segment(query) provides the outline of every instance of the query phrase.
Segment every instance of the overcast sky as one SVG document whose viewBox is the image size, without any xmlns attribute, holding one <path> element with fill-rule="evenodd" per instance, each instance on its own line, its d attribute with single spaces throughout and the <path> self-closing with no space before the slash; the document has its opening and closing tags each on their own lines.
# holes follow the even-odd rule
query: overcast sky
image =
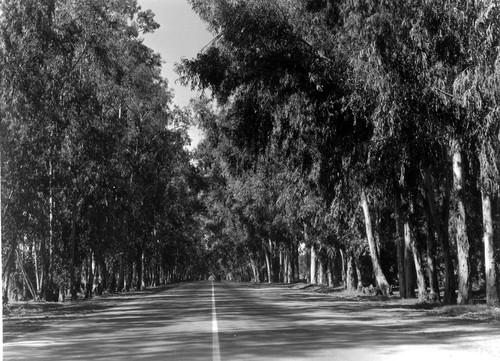
<svg viewBox="0 0 500 361">
<path fill-rule="evenodd" d="M 175 93 L 174 102 L 181 106 L 187 105 L 190 99 L 193 95 L 189 88 L 183 87 L 176 83 L 178 76 L 174 71 L 174 65 L 183 57 L 190 58 L 195 57 L 198 53 L 212 38 L 205 25 L 191 7 L 186 0 L 137 0 L 143 10 L 150 9 L 154 12 L 156 21 L 160 24 L 160 28 L 156 30 L 153 34 L 144 34 L 145 44 L 160 53 L 165 63 L 163 66 L 163 76 L 167 78 L 169 82 L 169 86 L 174 89 Z"/>
<path fill-rule="evenodd" d="M 153 34 L 143 34 L 145 44 L 154 50 L 160 53 L 165 63 L 163 65 L 163 76 L 167 78 L 169 82 L 169 87 L 174 90 L 174 103 L 180 106 L 184 106 L 188 104 L 190 99 L 196 95 L 191 91 L 189 87 L 184 87 L 177 83 L 178 76 L 174 69 L 174 64 L 180 62 L 181 57 L 190 58 L 195 57 L 198 53 L 213 37 L 206 28 L 206 26 L 193 10 L 186 0 L 137 0 L 143 10 L 150 9 L 154 12 L 156 21 L 160 24 L 160 28 L 156 30 Z M 198 140 L 201 135 L 198 130 L 192 129 L 189 134 L 193 140 L 193 146 Z"/>
</svg>

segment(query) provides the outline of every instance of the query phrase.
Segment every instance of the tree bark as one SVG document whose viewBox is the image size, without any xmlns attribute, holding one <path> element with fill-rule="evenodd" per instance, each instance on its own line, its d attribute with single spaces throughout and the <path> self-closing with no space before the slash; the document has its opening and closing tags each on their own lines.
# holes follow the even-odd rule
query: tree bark
<svg viewBox="0 0 500 361">
<path fill-rule="evenodd" d="M 412 242 L 410 230 L 409 226 L 408 221 L 404 221 L 404 254 L 405 276 L 405 282 L 406 288 L 405 292 L 406 298 L 415 298 L 415 273 L 416 267 L 414 264 L 414 260 L 412 256 Z"/>
<path fill-rule="evenodd" d="M 287 282 L 288 284 L 293 282 L 293 268 L 292 253 L 291 246 L 289 246 L 286 251 L 287 255 L 286 259 L 287 261 Z"/>
<path fill-rule="evenodd" d="M 356 286 L 356 282 L 355 271 L 353 265 L 354 261 L 353 260 L 353 255 L 352 251 L 347 251 L 346 254 L 347 263 L 346 276 L 346 290 L 349 291 L 356 291 L 357 287 Z"/>
<path fill-rule="evenodd" d="M 357 289 L 360 293 L 362 290 L 363 286 L 361 269 L 360 265 L 359 256 L 354 255 L 354 263 L 356 272 L 357 280 Z"/>
<path fill-rule="evenodd" d="M 450 192 L 450 182 L 449 177 L 446 177 L 444 184 L 444 192 L 443 203 L 441 213 L 441 217 L 439 217 L 432 185 L 431 182 L 430 170 L 427 168 L 424 169 L 424 180 L 426 196 L 432 220 L 432 223 L 436 232 L 443 256 L 444 266 L 444 295 L 443 300 L 444 304 L 450 305 L 456 303 L 455 285 L 454 274 L 454 268 L 451 255 L 448 226 L 449 216 Z"/>
<path fill-rule="evenodd" d="M 293 252 L 294 273 L 293 277 L 294 281 L 295 282 L 299 281 L 300 277 L 299 267 L 299 242 L 296 240 L 293 244 L 294 254 Z"/>
<path fill-rule="evenodd" d="M 433 230 L 431 224 L 431 217 L 428 210 L 426 211 L 427 229 L 427 236 L 426 240 L 427 252 L 426 251 L 427 259 L 427 271 L 429 282 L 429 301 L 439 301 L 440 299 L 436 268 L 435 261 L 435 240 L 433 234 Z"/>
<path fill-rule="evenodd" d="M 267 250 L 264 250 L 265 258 L 266 262 L 267 274 L 267 279 L 268 283 L 271 283 L 272 281 L 272 272 L 270 258 L 269 254 L 271 252 Z"/>
<path fill-rule="evenodd" d="M 70 288 L 71 300 L 77 300 L 77 291 L 78 293 L 77 286 L 78 282 L 75 277 L 76 257 L 76 223 L 77 219 L 76 208 L 77 207 L 73 206 L 71 229 L 70 253 Z"/>
<path fill-rule="evenodd" d="M 422 258 L 420 253 L 418 249 L 411 229 L 411 225 L 409 221 L 404 223 L 405 233 L 405 239 L 407 236 L 410 240 L 411 250 L 413 254 L 413 257 L 415 268 L 417 283 L 418 293 L 418 297 L 419 301 L 424 301 L 427 296 L 427 291 L 426 287 L 425 278 L 422 265 Z"/>
<path fill-rule="evenodd" d="M 313 244 L 310 247 L 310 275 L 311 279 L 310 283 L 312 284 L 316 284 L 317 283 L 316 268 L 316 251 Z"/>
<path fill-rule="evenodd" d="M 330 259 L 328 259 L 327 264 L 327 271 L 326 269 L 327 275 L 327 284 L 329 287 L 333 287 L 333 277 L 332 260 Z"/>
<path fill-rule="evenodd" d="M 340 248 L 341 266 L 341 275 L 343 288 L 346 289 L 347 287 L 347 277 L 346 273 L 347 265 L 347 260 L 346 253 L 342 250 L 344 249 Z"/>
<path fill-rule="evenodd" d="M 324 279 L 324 274 L 325 276 L 324 270 L 324 266 L 323 257 L 320 255 L 317 260 L 317 268 L 318 272 L 317 280 L 318 284 L 325 284 Z"/>
<path fill-rule="evenodd" d="M 453 154 L 454 191 L 456 202 L 455 219 L 457 252 L 458 262 L 458 295 L 457 304 L 469 304 L 471 300 L 470 256 L 470 247 L 467 233 L 466 216 L 464 193 L 463 168 L 463 158 L 461 153 L 456 144 Z"/>
<path fill-rule="evenodd" d="M 37 245 L 35 241 L 33 244 L 33 256 L 35 276 L 37 297 L 41 297 L 42 293 L 43 277 L 44 279 L 43 267 L 40 267 L 39 256 L 39 252 L 37 252 Z"/>
<path fill-rule="evenodd" d="M 283 259 L 284 261 L 284 254 L 283 247 L 281 244 L 279 251 L 279 274 L 278 276 L 279 282 L 285 282 L 285 275 L 284 264 Z"/>
<path fill-rule="evenodd" d="M 398 275 L 398 281 L 400 296 L 402 298 L 407 298 L 406 289 L 405 263 L 405 252 L 404 237 L 401 237 L 400 228 L 399 205 L 399 203 L 395 212 L 396 216 L 396 245 L 397 253 Z"/>
<path fill-rule="evenodd" d="M 256 283 L 260 283 L 260 277 L 257 265 L 255 260 L 252 254 L 250 257 L 251 266 L 254 278 L 253 281 Z"/>
<path fill-rule="evenodd" d="M 485 258 L 485 270 L 486 292 L 486 301 L 488 305 L 497 307 L 500 306 L 498 281 L 497 278 L 497 272 L 495 258 L 495 247 L 494 240 L 492 211 L 490 195 L 483 191 L 482 196 L 483 231 L 483 238 Z"/>
<path fill-rule="evenodd" d="M 145 259 L 145 245 L 144 242 L 141 248 L 141 253 L 140 258 L 141 256 L 140 269 L 140 278 L 139 283 L 140 281 L 139 289 L 142 290 L 146 288 L 146 281 L 145 276 L 146 278 Z"/>
<path fill-rule="evenodd" d="M 23 262 L 23 261 L 17 250 L 16 251 L 16 256 L 18 264 L 20 270 L 24 280 L 24 284 L 27 286 L 30 293 L 33 299 L 37 300 L 37 297 L 35 289 L 32 284 L 24 267 Z"/>
<path fill-rule="evenodd" d="M 379 288 L 383 295 L 388 296 L 389 294 L 389 285 L 380 265 L 379 256 L 377 250 L 374 236 L 372 226 L 369 208 L 367 199 L 366 194 L 364 189 L 362 189 L 361 194 L 361 205 L 363 210 L 365 221 L 366 234 L 370 252 L 373 268 L 377 282 Z"/>
<path fill-rule="evenodd" d="M 13 267 L 15 263 L 14 256 L 15 258 L 15 252 L 16 242 L 17 241 L 13 240 L 11 245 L 11 249 L 8 256 L 6 261 L 3 265 L 2 274 L 2 286 L 3 302 L 4 304 L 8 303 L 9 299 L 10 278 L 12 265 Z"/>
<path fill-rule="evenodd" d="M 123 255 L 120 255 L 119 258 L 119 269 L 118 273 L 119 273 L 116 290 L 119 292 L 123 292 L 125 288 L 125 271 L 124 264 Z"/>
</svg>

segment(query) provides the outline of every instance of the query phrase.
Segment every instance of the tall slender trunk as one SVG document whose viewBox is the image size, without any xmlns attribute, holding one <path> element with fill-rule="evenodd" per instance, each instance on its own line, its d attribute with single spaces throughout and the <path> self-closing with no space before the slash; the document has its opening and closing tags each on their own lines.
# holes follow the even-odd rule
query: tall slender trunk
<svg viewBox="0 0 500 361">
<path fill-rule="evenodd" d="M 9 299 L 10 281 L 10 277 L 12 272 L 12 268 L 15 267 L 15 251 L 17 247 L 17 242 L 15 238 L 11 240 L 11 248 L 8 255 L 6 262 L 2 264 L 3 268 L 2 269 L 2 293 L 3 297 L 2 299 L 4 304 L 8 303 Z"/>
<path fill-rule="evenodd" d="M 464 193 L 463 166 L 463 158 L 461 152 L 456 143 L 453 152 L 454 191 L 456 202 L 455 216 L 456 238 L 458 265 L 458 295 L 457 304 L 469 304 L 471 300 L 470 256 L 470 247 L 467 233 L 466 216 Z"/>
<path fill-rule="evenodd" d="M 33 299 L 37 299 L 37 297 L 35 289 L 32 284 L 26 271 L 23 262 L 22 258 L 19 253 L 17 249 L 16 250 L 16 257 L 21 274 L 24 280 L 24 285 L 26 285 Z"/>
<path fill-rule="evenodd" d="M 289 261 L 288 260 L 288 253 L 286 247 L 286 245 L 284 245 L 283 248 L 283 282 L 287 284 L 289 283 L 288 274 Z"/>
<path fill-rule="evenodd" d="M 365 221 L 366 234 L 370 252 L 373 268 L 377 282 L 379 288 L 383 295 L 388 296 L 389 294 L 389 285 L 380 265 L 379 256 L 378 254 L 374 236 L 372 226 L 369 208 L 367 199 L 366 194 L 364 189 L 362 189 L 361 194 L 361 205 L 363 210 Z"/>
<path fill-rule="evenodd" d="M 423 302 L 427 296 L 427 292 L 425 278 L 422 265 L 422 258 L 420 253 L 416 245 L 411 228 L 411 224 L 409 221 L 404 223 L 405 233 L 405 239 L 407 236 L 410 240 L 411 250 L 413 254 L 413 260 L 414 262 L 416 275 L 418 292 L 418 299 Z"/>
<path fill-rule="evenodd" d="M 140 272 L 141 270 L 140 277 L 140 289 L 142 290 L 146 288 L 146 278 L 145 259 L 145 245 L 144 243 L 141 249 L 141 257 L 140 268 L 141 266 Z"/>
<path fill-rule="evenodd" d="M 324 269 L 324 259 L 321 255 L 320 257 L 318 257 L 317 265 L 318 271 L 318 276 L 317 278 L 318 284 L 324 284 L 326 283 L 324 278 L 325 274 Z"/>
<path fill-rule="evenodd" d="M 260 278 L 259 271 L 257 266 L 256 261 L 253 255 L 250 255 L 250 259 L 252 271 L 253 273 L 254 279 L 253 281 L 257 283 L 260 283 Z"/>
<path fill-rule="evenodd" d="M 395 214 L 396 216 L 396 248 L 397 254 L 398 276 L 398 281 L 400 296 L 402 298 L 407 298 L 406 289 L 405 263 L 405 248 L 404 237 L 401 237 L 400 227 L 399 206 L 399 197 L 398 197 Z"/>
<path fill-rule="evenodd" d="M 44 273 L 43 272 L 43 267 L 40 266 L 40 262 L 39 257 L 40 252 L 37 251 L 37 243 L 36 240 L 33 244 L 33 257 L 35 272 L 36 290 L 38 298 L 39 297 L 41 297 L 42 293 L 43 277 Z"/>
<path fill-rule="evenodd" d="M 118 273 L 119 273 L 116 290 L 119 292 L 123 292 L 125 288 L 125 271 L 124 264 L 123 255 L 120 255 L 119 258 L 119 269 Z"/>
<path fill-rule="evenodd" d="M 279 274 L 278 276 L 279 282 L 285 282 L 285 278 L 284 263 L 283 261 L 284 257 L 283 245 L 280 245 L 279 250 Z"/>
<path fill-rule="evenodd" d="M 267 279 L 268 283 L 272 283 L 272 272 L 271 267 L 270 256 L 269 255 L 270 251 L 266 250 L 264 250 L 265 257 L 266 263 L 267 275 Z"/>
<path fill-rule="evenodd" d="M 72 218 L 71 225 L 70 251 L 70 288 L 71 300 L 77 300 L 78 284 L 80 283 L 75 279 L 76 257 L 76 223 L 77 221 L 76 206 L 73 206 Z"/>
<path fill-rule="evenodd" d="M 287 255 L 286 259 L 287 261 L 287 283 L 292 283 L 293 281 L 293 270 L 292 251 L 291 246 L 292 245 L 288 246 L 286 251 Z"/>
<path fill-rule="evenodd" d="M 299 267 L 300 269 L 299 260 L 299 242 L 296 240 L 293 244 L 294 254 L 293 258 L 294 268 L 294 273 L 293 277 L 295 282 L 299 281 L 300 277 L 300 272 Z"/>
<path fill-rule="evenodd" d="M 347 267 L 347 258 L 346 253 L 342 250 L 344 249 L 340 248 L 341 266 L 341 275 L 343 287 L 345 290 L 347 287 L 347 277 L 346 273 Z"/>
<path fill-rule="evenodd" d="M 311 281 L 310 282 L 311 284 L 315 284 L 317 283 L 316 268 L 316 251 L 314 245 L 311 245 L 310 248 L 310 277 Z"/>
<path fill-rule="evenodd" d="M 346 274 L 346 287 L 347 291 L 356 291 L 356 282 L 355 271 L 353 265 L 354 261 L 353 258 L 353 254 L 350 250 L 346 252 L 347 265 Z"/>
<path fill-rule="evenodd" d="M 52 284 L 52 279 L 53 271 L 52 273 L 53 261 L 53 257 L 52 252 L 54 240 L 53 221 L 54 204 L 53 197 L 53 169 L 52 158 L 49 161 L 49 241 L 48 250 L 49 256 L 47 260 L 48 263 L 47 268 L 48 273 L 46 275 L 50 277 L 50 281 Z"/>
<path fill-rule="evenodd" d="M 495 247 L 493 235 L 493 223 L 491 201 L 490 195 L 484 191 L 482 191 L 482 203 L 483 225 L 483 237 L 485 258 L 486 298 L 487 304 L 490 306 L 494 306 L 498 307 L 500 304 L 499 295 L 499 291 L 495 258 Z"/>
<path fill-rule="evenodd" d="M 404 255 L 405 275 L 405 279 L 406 291 L 405 289 L 406 298 L 415 298 L 415 273 L 416 267 L 414 264 L 414 260 L 412 256 L 412 242 L 410 230 L 409 226 L 408 221 L 404 221 Z"/>
<path fill-rule="evenodd" d="M 435 240 L 433 234 L 433 230 L 431 224 L 431 217 L 428 210 L 426 211 L 427 229 L 427 233 L 426 244 L 427 250 L 426 255 L 427 267 L 427 271 L 429 282 L 429 301 L 440 301 L 439 289 L 435 261 Z"/>
<path fill-rule="evenodd" d="M 429 168 L 424 168 L 424 180 L 426 196 L 428 203 L 429 210 L 431 215 L 433 225 L 442 251 L 444 264 L 444 291 L 443 300 L 444 304 L 450 305 L 456 303 L 455 285 L 454 274 L 454 268 L 451 255 L 448 226 L 449 216 L 450 194 L 450 177 L 447 176 L 444 182 L 444 194 L 441 215 L 438 214 L 436 202 L 431 181 L 431 176 Z"/>
<path fill-rule="evenodd" d="M 357 290 L 360 291 L 362 290 L 363 286 L 361 269 L 360 264 L 359 256 L 355 255 L 354 256 L 354 263 L 356 272 L 357 282 Z"/>
<path fill-rule="evenodd" d="M 333 287 L 333 277 L 332 260 L 330 259 L 328 259 L 327 264 L 327 271 L 326 269 L 327 275 L 327 284 L 329 287 Z"/>
</svg>

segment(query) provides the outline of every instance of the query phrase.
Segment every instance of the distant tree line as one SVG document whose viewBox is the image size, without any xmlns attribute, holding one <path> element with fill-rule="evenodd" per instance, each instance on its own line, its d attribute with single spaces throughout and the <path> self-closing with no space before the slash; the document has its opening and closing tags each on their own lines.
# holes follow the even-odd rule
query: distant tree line
<svg viewBox="0 0 500 361">
<path fill-rule="evenodd" d="M 447 304 L 473 302 L 472 289 L 485 289 L 488 305 L 499 305 L 500 215 L 500 4 L 496 1 L 467 1 L 440 2 L 420 0 L 391 1 L 353 0 L 250 0 L 190 0 L 193 8 L 214 32 L 214 39 L 193 59 L 184 59 L 177 67 L 184 83 L 206 91 L 213 99 L 192 102 L 192 110 L 207 137 L 198 148 L 197 163 L 210 188 L 202 194 L 206 207 L 202 217 L 212 271 L 231 277 L 290 282 L 306 277 L 310 283 L 344 284 L 351 291 L 373 283 L 383 295 L 390 293 L 390 286 L 398 286 L 401 296 L 435 300 L 440 299 Z M 307 273 L 299 274 L 306 264 Z"/>
</svg>

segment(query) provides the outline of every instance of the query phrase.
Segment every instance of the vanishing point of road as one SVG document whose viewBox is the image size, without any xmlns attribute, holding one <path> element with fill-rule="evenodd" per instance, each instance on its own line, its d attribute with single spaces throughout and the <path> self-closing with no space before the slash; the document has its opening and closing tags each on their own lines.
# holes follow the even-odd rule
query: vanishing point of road
<svg viewBox="0 0 500 361">
<path fill-rule="evenodd" d="M 3 360 L 246 360 L 345 360 L 352 361 L 405 360 L 500 360 L 500 328 L 496 325 L 477 321 L 430 316 L 421 311 L 399 305 L 381 303 L 375 307 L 355 300 L 347 300 L 329 295 L 306 293 L 278 287 L 256 287 L 243 283 L 198 282 L 182 284 L 177 287 L 124 302 L 119 305 L 74 319 L 58 322 L 38 331 L 27 333 L 3 344 Z"/>
</svg>

